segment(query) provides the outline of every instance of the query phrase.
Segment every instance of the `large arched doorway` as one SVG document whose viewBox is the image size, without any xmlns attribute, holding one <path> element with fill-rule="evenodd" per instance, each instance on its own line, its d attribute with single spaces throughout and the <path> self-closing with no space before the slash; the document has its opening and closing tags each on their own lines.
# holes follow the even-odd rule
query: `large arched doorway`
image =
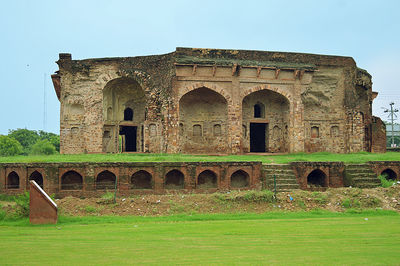
<svg viewBox="0 0 400 266">
<path fill-rule="evenodd" d="M 289 123 L 289 102 L 286 97 L 278 93 L 268 90 L 261 90 L 252 93 L 243 98 L 242 105 L 242 124 L 243 122 L 242 142 L 244 152 L 287 152 L 289 148 L 289 142 L 285 133 L 285 131 Z"/>
<path fill-rule="evenodd" d="M 103 118 L 104 122 L 103 143 L 103 152 L 132 152 L 143 151 L 143 128 L 145 119 L 146 99 L 144 91 L 137 81 L 131 78 L 124 77 L 112 80 L 105 85 L 103 92 Z"/>
<path fill-rule="evenodd" d="M 43 188 L 43 177 L 41 173 L 35 170 L 29 177 L 29 180 L 33 180 L 34 181 L 42 188 Z"/>
<path fill-rule="evenodd" d="M 180 144 L 181 152 L 186 153 L 227 153 L 228 149 L 227 136 L 228 132 L 227 101 L 223 96 L 216 92 L 205 87 L 202 87 L 187 93 L 179 100 L 179 120 Z"/>
</svg>

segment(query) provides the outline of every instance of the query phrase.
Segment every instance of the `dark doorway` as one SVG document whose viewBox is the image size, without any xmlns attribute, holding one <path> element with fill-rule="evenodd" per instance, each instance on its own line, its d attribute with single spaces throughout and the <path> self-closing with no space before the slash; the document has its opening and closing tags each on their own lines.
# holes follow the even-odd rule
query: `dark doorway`
<svg viewBox="0 0 400 266">
<path fill-rule="evenodd" d="M 385 178 L 391 180 L 395 180 L 397 179 L 397 175 L 396 174 L 392 169 L 389 168 L 387 169 L 383 171 L 382 171 L 381 175 L 385 176 Z"/>
<path fill-rule="evenodd" d="M 267 124 L 265 123 L 250 123 L 250 152 L 266 152 L 266 130 Z"/>
<path fill-rule="evenodd" d="M 120 130 L 120 135 L 124 135 L 125 136 L 124 141 L 124 147 L 123 151 L 128 152 L 136 152 L 137 150 L 136 141 L 137 143 L 137 127 L 133 126 L 122 126 Z"/>
</svg>

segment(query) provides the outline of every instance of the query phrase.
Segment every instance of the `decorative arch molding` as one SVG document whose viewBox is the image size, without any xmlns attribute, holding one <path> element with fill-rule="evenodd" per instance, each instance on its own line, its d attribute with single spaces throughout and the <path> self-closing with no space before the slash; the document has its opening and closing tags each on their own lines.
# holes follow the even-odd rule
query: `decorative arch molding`
<svg viewBox="0 0 400 266">
<path fill-rule="evenodd" d="M 229 93 L 223 88 L 218 85 L 215 84 L 210 82 L 199 82 L 190 85 L 179 90 L 177 102 L 179 103 L 179 102 L 183 96 L 190 92 L 200 88 L 204 87 L 213 91 L 219 94 L 227 101 L 228 105 L 228 106 L 233 104 L 232 98 L 231 97 Z"/>
<path fill-rule="evenodd" d="M 136 81 L 141 87 L 147 96 L 150 90 L 150 86 L 149 81 L 151 77 L 150 76 L 150 75 L 143 71 L 135 71 L 129 72 L 121 70 L 116 72 L 111 70 L 110 70 L 105 73 L 99 75 L 95 82 L 98 85 L 104 90 L 104 89 L 109 82 L 116 79 L 121 78 L 130 78 Z"/>
<path fill-rule="evenodd" d="M 290 105 L 293 101 L 293 97 L 292 94 L 290 94 L 278 87 L 272 86 L 269 84 L 262 84 L 264 85 L 260 85 L 243 90 L 240 94 L 240 97 L 243 102 L 243 100 L 244 98 L 254 92 L 260 91 L 263 90 L 267 90 L 275 92 L 283 96 L 288 100 L 288 101 Z"/>
</svg>

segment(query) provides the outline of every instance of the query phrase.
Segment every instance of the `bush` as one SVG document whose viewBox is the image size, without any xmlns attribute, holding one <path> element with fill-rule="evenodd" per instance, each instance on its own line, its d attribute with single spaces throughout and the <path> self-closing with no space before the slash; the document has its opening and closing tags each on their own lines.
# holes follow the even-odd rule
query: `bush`
<svg viewBox="0 0 400 266">
<path fill-rule="evenodd" d="M 21 144 L 16 140 L 15 139 L 8 136 L 6 136 L 0 135 L 0 156 L 12 156 L 20 154 L 22 154 L 23 149 L 22 148 Z"/>
<path fill-rule="evenodd" d="M 381 186 L 385 188 L 387 188 L 393 186 L 396 182 L 387 179 L 387 175 L 385 174 L 381 175 L 379 175 L 378 178 L 379 178 L 381 182 Z"/>
<path fill-rule="evenodd" d="M 57 153 L 56 148 L 47 140 L 39 140 L 32 146 L 31 150 L 31 154 L 38 155 L 49 155 Z"/>
<path fill-rule="evenodd" d="M 26 192 L 20 195 L 15 197 L 15 201 L 17 206 L 17 214 L 22 217 L 29 217 L 30 198 L 29 192 L 26 191 Z"/>
</svg>

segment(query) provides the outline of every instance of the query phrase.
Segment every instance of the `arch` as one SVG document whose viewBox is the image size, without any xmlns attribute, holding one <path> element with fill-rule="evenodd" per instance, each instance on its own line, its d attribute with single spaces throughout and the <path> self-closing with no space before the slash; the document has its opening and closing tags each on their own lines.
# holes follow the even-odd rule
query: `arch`
<svg viewBox="0 0 400 266">
<path fill-rule="evenodd" d="M 111 126 L 113 132 L 119 132 L 123 141 L 120 149 L 117 141 L 107 143 L 103 148 L 105 152 L 115 152 L 119 151 L 126 152 L 132 152 L 143 151 L 143 146 L 139 145 L 143 140 L 144 136 L 140 132 L 140 126 L 143 126 L 146 120 L 147 106 L 147 99 L 146 92 L 139 82 L 135 79 L 130 77 L 119 77 L 108 82 L 103 89 L 103 120 L 107 119 L 113 125 Z M 132 123 L 118 125 L 123 121 L 132 121 Z M 109 110 L 111 110 L 111 114 L 109 114 Z"/>
<path fill-rule="evenodd" d="M 136 172 L 131 176 L 131 188 L 134 189 L 152 189 L 152 175 L 148 172 L 144 170 L 140 170 Z"/>
<path fill-rule="evenodd" d="M 13 171 L 9 173 L 7 177 L 7 189 L 18 189 L 20 185 L 20 179 L 18 174 L 14 171 Z"/>
<path fill-rule="evenodd" d="M 165 188 L 168 189 L 183 189 L 184 187 L 184 174 L 180 171 L 175 169 L 168 172 L 165 177 Z"/>
<path fill-rule="evenodd" d="M 265 118 L 265 105 L 263 103 L 259 102 L 258 102 L 254 105 L 253 110 L 254 108 L 254 113 L 253 117 L 256 118 Z"/>
<path fill-rule="evenodd" d="M 325 173 L 321 170 L 319 169 L 315 169 L 308 174 L 307 179 L 307 186 L 310 187 L 327 187 L 327 177 Z"/>
<path fill-rule="evenodd" d="M 388 168 L 384 170 L 381 173 L 382 176 L 385 176 L 386 179 L 392 180 L 396 180 L 397 178 L 397 176 L 396 171 L 395 173 L 392 169 Z"/>
<path fill-rule="evenodd" d="M 197 83 L 196 83 L 184 88 L 179 90 L 180 92 L 178 96 L 178 102 L 180 101 L 183 96 L 190 92 L 204 87 L 205 88 L 207 88 L 221 95 L 227 102 L 230 106 L 233 102 L 232 99 L 229 93 L 223 88 L 213 83 L 201 82 Z"/>
<path fill-rule="evenodd" d="M 200 188 L 216 188 L 217 186 L 217 176 L 214 171 L 208 170 L 204 170 L 198 175 L 197 180 L 197 187 Z"/>
<path fill-rule="evenodd" d="M 33 180 L 34 181 L 42 188 L 43 188 L 43 177 L 41 173 L 36 170 L 34 172 L 33 171 L 29 177 L 29 180 Z"/>
<path fill-rule="evenodd" d="M 187 132 L 184 139 L 179 143 L 181 151 L 185 153 L 224 153 L 228 152 L 228 136 L 225 134 L 214 134 L 214 125 L 217 124 L 222 128 L 228 128 L 228 104 L 225 98 L 220 94 L 206 87 L 202 87 L 185 94 L 179 101 L 179 122 L 185 125 Z"/>
<path fill-rule="evenodd" d="M 108 189 L 112 190 L 115 189 L 116 179 L 116 175 L 113 173 L 107 170 L 105 170 L 98 174 L 96 180 L 96 189 L 100 190 L 104 190 Z"/>
<path fill-rule="evenodd" d="M 242 100 L 242 102 L 244 98 L 254 92 L 265 90 L 274 92 L 279 94 L 286 98 L 286 99 L 290 105 L 291 104 L 293 100 L 292 99 L 292 95 L 290 94 L 278 87 L 273 87 L 269 84 L 263 84 L 265 85 L 260 85 L 243 90 L 240 94 Z"/>
<path fill-rule="evenodd" d="M 133 110 L 131 108 L 127 107 L 126 109 L 125 107 L 124 114 L 124 121 L 132 121 L 133 119 Z"/>
<path fill-rule="evenodd" d="M 81 175 L 77 172 L 73 170 L 70 170 L 63 174 L 61 178 L 61 189 L 64 190 L 81 190 L 83 186 L 83 180 L 82 175 Z"/>
<path fill-rule="evenodd" d="M 246 171 L 242 170 L 236 170 L 231 176 L 231 187 L 234 188 L 244 188 L 249 186 L 249 175 Z"/>
</svg>

